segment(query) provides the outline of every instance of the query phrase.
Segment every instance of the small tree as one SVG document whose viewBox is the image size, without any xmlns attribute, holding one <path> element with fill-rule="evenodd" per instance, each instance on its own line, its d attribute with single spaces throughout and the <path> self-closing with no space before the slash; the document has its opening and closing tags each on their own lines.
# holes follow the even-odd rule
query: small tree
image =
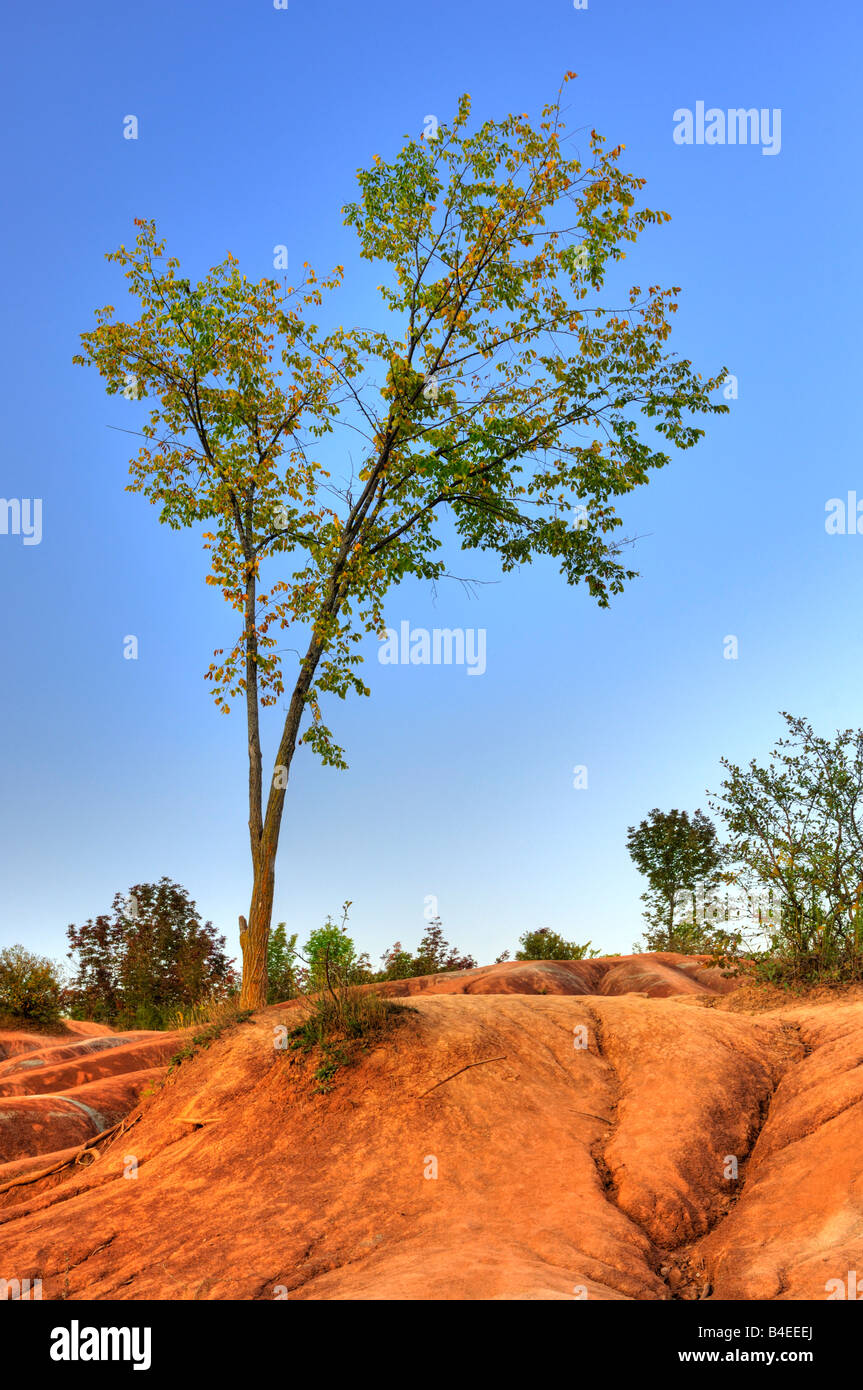
<svg viewBox="0 0 863 1390">
<path fill-rule="evenodd" d="M 548 928 L 540 928 L 532 931 L 527 931 L 519 938 L 520 950 L 516 951 L 515 959 L 522 961 L 547 960 L 577 960 L 599 956 L 600 952 L 591 948 L 591 942 L 579 944 L 565 940 L 562 936 Z"/>
<path fill-rule="evenodd" d="M 111 914 L 88 920 L 81 927 L 70 925 L 67 932 L 76 972 L 69 992 L 78 1016 L 109 1022 L 160 1023 L 172 1010 L 197 1003 L 208 996 L 228 994 L 236 985 L 233 963 L 224 952 L 225 938 L 217 934 L 211 922 L 202 922 L 194 902 L 185 889 L 165 876 L 156 883 L 134 885 L 126 895 L 115 894 Z"/>
<path fill-rule="evenodd" d="M 118 893 L 114 899 L 114 915 L 102 914 L 78 927 L 73 924 L 66 929 L 71 950 L 66 953 L 73 963 L 74 974 L 70 983 L 68 995 L 73 1016 L 104 1022 L 116 1019 L 120 1015 L 123 999 L 124 958 L 129 924 L 125 914 L 125 899 Z"/>
<path fill-rule="evenodd" d="M 436 916 L 430 922 L 420 943 L 413 961 L 415 975 L 426 975 L 471 969 L 476 967 L 476 960 L 469 954 L 462 955 L 444 939 L 440 917 Z"/>
<path fill-rule="evenodd" d="M 831 739 L 817 734 L 808 720 L 783 713 L 788 735 L 778 740 L 765 766 L 752 760 L 745 769 L 723 758 L 727 775 L 712 805 L 724 820 L 730 838 L 729 855 L 735 878 L 753 905 L 761 940 L 779 973 L 805 978 L 827 974 L 850 977 L 863 974 L 863 729 L 840 729 Z"/>
<path fill-rule="evenodd" d="M 654 808 L 637 827 L 628 827 L 627 848 L 636 867 L 647 877 L 649 889 L 641 898 L 647 905 L 644 915 L 650 929 L 646 937 L 647 949 L 686 953 L 699 951 L 702 938 L 695 913 L 687 923 L 687 895 L 691 901 L 697 893 L 703 898 L 711 893 L 721 879 L 722 850 L 713 823 L 698 809 L 690 819 L 687 812 L 674 809 L 667 813 Z"/>
<path fill-rule="evenodd" d="M 433 582 L 446 574 L 445 536 L 465 550 L 491 550 L 505 573 L 542 556 L 557 561 L 567 584 L 583 582 L 602 607 L 636 574 L 624 565 L 615 503 L 670 460 L 664 446 L 689 449 L 703 433 L 688 417 L 727 410 L 709 397 L 726 373 L 707 380 L 665 349 L 678 290 L 636 286 L 606 307 L 598 298 L 607 274 L 646 227 L 668 221 L 668 215 L 636 204 L 644 182 L 619 168 L 620 153 L 591 131 L 583 159 L 567 143 L 559 99 L 546 107 L 538 127 L 519 114 L 469 130 L 470 99 L 464 96 L 454 120 L 358 174 L 359 197 L 342 210 L 359 237 L 359 255 L 375 265 L 390 329 L 322 331 L 306 318 L 342 280 L 342 266 L 320 283 L 310 267 L 300 288 L 286 293 L 276 279 L 248 280 L 231 254 L 196 283 L 180 275 L 151 221 L 138 219 L 136 245 L 109 254 L 124 270 L 140 316 L 126 323 L 107 305 L 74 360 L 97 366 L 111 394 L 148 398 L 152 407 L 128 486 L 156 504 L 160 520 L 176 529 L 203 526 L 213 583 L 237 615 L 237 636 L 227 651 L 219 648 L 207 674 L 220 709 L 241 698 L 246 712 L 252 892 L 247 924 L 242 918 L 243 1008 L 263 1005 L 278 844 L 288 779 L 298 741 L 306 743 L 328 764 L 345 767 L 345 756 L 322 718 L 322 696 L 369 693 L 357 670 L 363 634 L 384 632 L 384 602 L 391 587 L 410 577 Z M 260 710 L 283 700 L 285 710 L 271 771 L 264 772 Z M 339 427 L 344 439 L 321 454 L 321 440 Z M 297 665 L 286 674 L 282 655 L 297 650 Z"/>
<path fill-rule="evenodd" d="M 312 931 L 303 949 L 303 956 L 308 972 L 307 986 L 316 990 L 323 989 L 337 980 L 344 986 L 359 984 L 373 979 L 367 954 L 358 955 L 354 941 L 347 933 L 347 924 L 351 902 L 343 903 L 341 923 L 336 924 L 331 917 L 327 918 L 325 925 Z"/>
<path fill-rule="evenodd" d="M 287 938 L 285 922 L 279 922 L 269 938 L 267 951 L 268 1003 L 278 1003 L 292 998 L 297 994 L 299 983 L 297 969 L 298 954 L 296 949 L 297 932 Z"/>
<path fill-rule="evenodd" d="M 410 951 L 406 950 L 400 941 L 396 941 L 392 947 L 381 956 L 382 968 L 376 978 L 381 981 L 410 978 L 414 976 L 414 959 Z"/>
<path fill-rule="evenodd" d="M 399 941 L 382 956 L 383 969 L 375 978 L 379 980 L 403 979 L 476 968 L 476 960 L 470 954 L 462 954 L 444 939 L 440 917 L 436 916 L 430 922 L 415 954 L 404 949 Z"/>
<path fill-rule="evenodd" d="M 7 1015 L 13 1020 L 43 1025 L 55 1022 L 59 1017 L 63 985 L 59 968 L 51 959 L 34 954 L 17 944 L 0 951 L 0 1015 Z"/>
</svg>

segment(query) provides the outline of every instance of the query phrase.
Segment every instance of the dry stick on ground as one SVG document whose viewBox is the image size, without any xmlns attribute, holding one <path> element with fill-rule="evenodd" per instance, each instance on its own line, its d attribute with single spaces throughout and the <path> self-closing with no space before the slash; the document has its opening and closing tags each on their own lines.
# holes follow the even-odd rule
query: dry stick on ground
<svg viewBox="0 0 863 1390">
<path fill-rule="evenodd" d="M 78 1165 L 85 1154 L 93 1150 L 96 1145 L 113 1137 L 119 1137 L 117 1132 L 124 1133 L 141 1119 L 140 1113 L 132 1119 L 122 1121 L 92 1137 L 87 1141 L 76 1148 L 75 1153 L 50 1168 L 41 1170 L 34 1174 L 9 1181 L 0 1188 L 0 1195 L 19 1186 L 29 1185 L 61 1171 L 66 1167 Z M 95 1151 L 93 1158 L 93 1163 L 102 1155 Z"/>
<path fill-rule="evenodd" d="M 436 1083 L 425 1092 L 421 1093 L 417 1098 L 422 1099 L 432 1091 L 470 1068 L 500 1060 L 506 1060 L 505 1055 L 500 1056 L 482 1060 L 467 1064 L 455 1072 Z"/>
</svg>

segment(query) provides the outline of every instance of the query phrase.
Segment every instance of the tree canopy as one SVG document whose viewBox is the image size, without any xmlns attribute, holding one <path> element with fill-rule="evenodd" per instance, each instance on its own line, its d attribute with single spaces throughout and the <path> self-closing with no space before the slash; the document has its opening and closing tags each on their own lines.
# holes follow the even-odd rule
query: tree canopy
<svg viewBox="0 0 863 1390">
<path fill-rule="evenodd" d="M 687 812 L 674 809 L 665 813 L 655 807 L 637 827 L 628 827 L 627 848 L 636 867 L 647 877 L 649 889 L 641 898 L 647 905 L 645 915 L 651 929 L 648 935 L 648 949 L 690 952 L 699 949 L 699 930 L 694 909 L 688 927 L 682 920 L 689 914 L 681 899 L 686 894 L 692 899 L 699 889 L 703 900 L 719 883 L 723 853 L 712 821 L 699 809 L 690 817 Z"/>
</svg>

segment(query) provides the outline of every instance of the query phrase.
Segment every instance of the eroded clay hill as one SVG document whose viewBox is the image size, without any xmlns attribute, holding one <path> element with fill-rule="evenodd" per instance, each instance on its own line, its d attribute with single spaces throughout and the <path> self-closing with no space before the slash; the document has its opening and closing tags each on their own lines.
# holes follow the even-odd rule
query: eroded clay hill
<svg viewBox="0 0 863 1390">
<path fill-rule="evenodd" d="M 121 1036 L 98 1024 L 66 1021 L 62 1036 L 50 1037 L 29 1032 L 0 1031 L 0 1188 L 6 1184 L 24 1167 L 36 1170 L 64 1157 L 67 1147 L 73 1152 L 125 1118 L 145 1088 L 162 1077 L 171 1054 L 177 1052 L 179 1033 L 132 1031 Z"/>
<path fill-rule="evenodd" d="M 312 1061 L 277 1047 L 299 1006 L 274 1006 L 238 1025 L 166 1077 L 151 1034 L 66 1057 L 12 1051 L 0 1068 L 2 1106 L 18 1106 L 31 1145 L 0 1170 L 0 1278 L 42 1277 L 44 1298 L 377 1299 L 821 1299 L 863 1261 L 863 998 L 835 1000 L 754 1012 L 738 1007 L 733 985 L 696 958 L 648 955 L 583 962 L 514 963 L 388 986 L 411 1009 L 382 1043 L 334 1076 L 329 1093 L 317 1091 Z M 128 1113 L 123 1129 L 84 1150 L 63 1132 L 64 1153 L 49 1153 L 23 1105 L 81 1098 L 82 1087 L 104 1087 L 101 1104 L 82 1103 L 110 1120 L 109 1088 L 153 1071 L 165 1084 Z M 129 1057 L 129 1069 L 88 1073 L 112 1055 Z"/>
</svg>

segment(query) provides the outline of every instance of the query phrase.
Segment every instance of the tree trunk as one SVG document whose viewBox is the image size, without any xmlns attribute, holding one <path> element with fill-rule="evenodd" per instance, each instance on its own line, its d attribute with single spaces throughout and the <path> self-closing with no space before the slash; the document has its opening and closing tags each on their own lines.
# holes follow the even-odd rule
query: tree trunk
<svg viewBox="0 0 863 1390">
<path fill-rule="evenodd" d="M 258 645 L 256 622 L 257 573 L 246 538 L 251 529 L 250 502 L 239 534 L 243 541 L 247 564 L 245 602 L 246 692 L 249 770 L 249 826 L 253 876 L 253 888 L 248 922 L 240 915 L 240 939 L 243 961 L 240 1008 L 253 1009 L 266 1006 L 268 989 L 267 968 L 267 952 L 274 888 L 274 854 L 267 853 L 264 832 L 262 797 L 262 764 L 260 743 L 258 673 L 257 667 Z"/>
<path fill-rule="evenodd" d="M 287 780 L 294 753 L 306 699 L 322 650 L 322 643 L 312 639 L 290 702 L 277 755 L 259 838 L 252 829 L 253 886 L 248 923 L 245 927 L 242 918 L 240 937 L 243 959 L 243 969 L 240 1008 L 256 1009 L 266 1007 L 268 990 L 267 951 L 273 906 L 275 866 Z"/>
<path fill-rule="evenodd" d="M 256 1009 L 266 1006 L 268 989 L 267 956 L 274 892 L 275 853 L 262 846 L 254 866 L 253 887 L 248 923 L 240 917 L 240 939 L 243 959 L 242 982 L 239 1006 L 243 1009 Z"/>
</svg>

